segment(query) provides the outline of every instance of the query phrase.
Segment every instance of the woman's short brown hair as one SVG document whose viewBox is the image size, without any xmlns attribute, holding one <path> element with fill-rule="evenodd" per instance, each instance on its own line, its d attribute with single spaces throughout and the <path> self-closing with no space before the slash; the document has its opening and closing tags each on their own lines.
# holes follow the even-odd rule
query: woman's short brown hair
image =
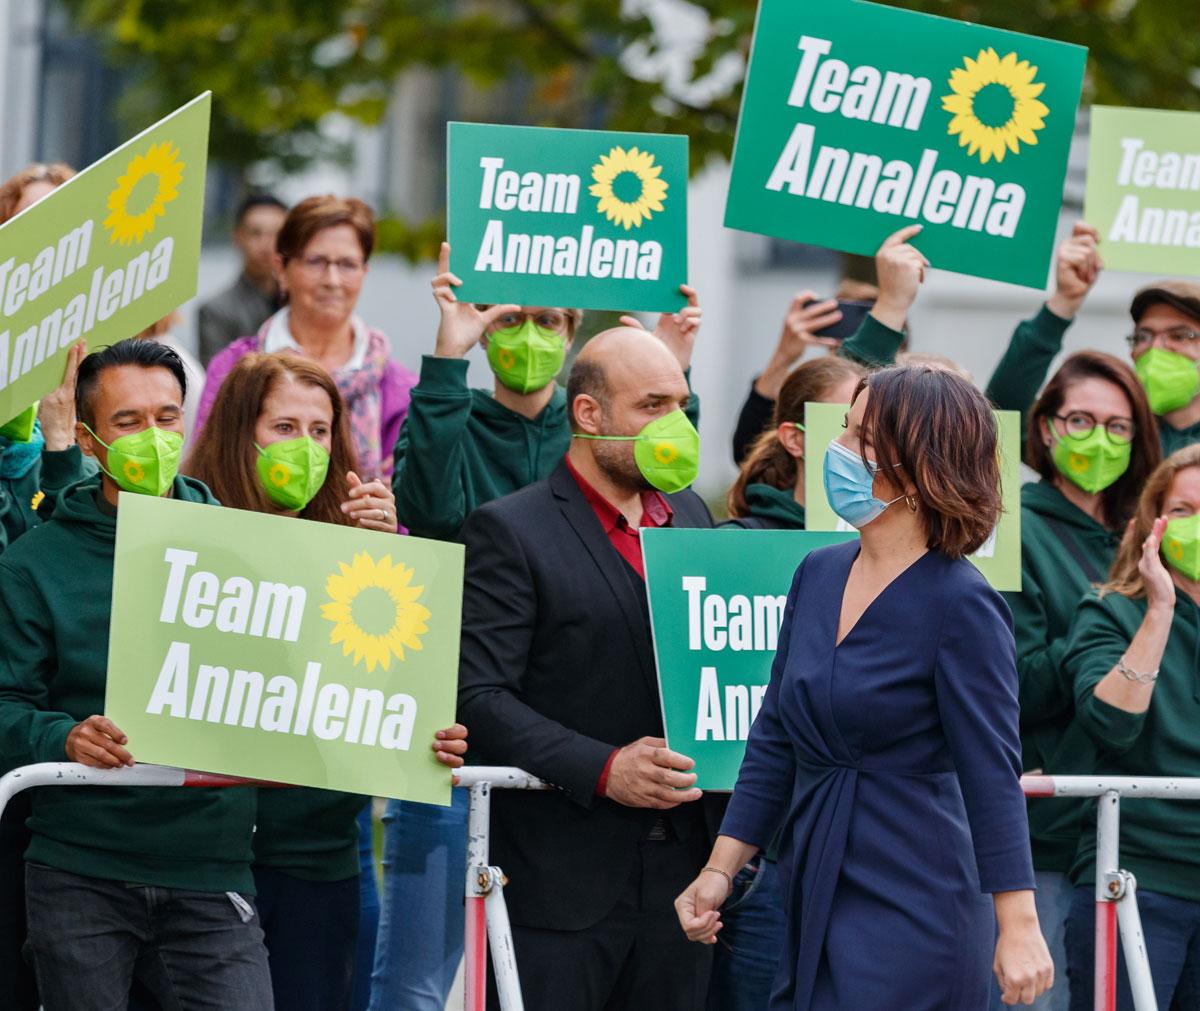
<svg viewBox="0 0 1200 1011">
<path fill-rule="evenodd" d="M 240 359 L 224 380 L 185 467 L 185 472 L 205 483 L 224 506 L 260 512 L 275 511 L 257 476 L 258 451 L 255 446 L 255 429 L 266 399 L 275 387 L 288 379 L 326 391 L 333 409 L 330 459 L 325 483 L 300 514 L 305 519 L 346 525 L 353 522 L 339 508 L 348 491 L 347 473 L 356 466 L 349 421 L 341 395 L 333 379 L 318 364 L 296 355 L 252 353 Z"/>
<path fill-rule="evenodd" d="M 1053 429 L 1053 419 L 1060 413 L 1071 386 L 1088 378 L 1098 378 L 1119 387 L 1130 402 L 1135 430 L 1129 467 L 1123 475 L 1101 493 L 1105 525 L 1116 531 L 1124 526 L 1132 515 L 1145 482 L 1162 458 L 1157 426 L 1142 385 L 1131 368 L 1115 356 L 1095 351 L 1083 351 L 1068 357 L 1047 384 L 1028 415 L 1024 459 L 1045 481 L 1052 483 L 1061 476 L 1053 460 L 1052 449 L 1043 442 L 1040 424 L 1044 419 Z"/>
<path fill-rule="evenodd" d="M 46 182 L 58 187 L 77 174 L 72 167 L 64 163 L 55 163 L 47 164 L 35 163 L 25 167 L 0 185 L 0 224 L 4 223 L 14 216 L 17 207 L 26 189 L 31 185 L 38 182 Z"/>
<path fill-rule="evenodd" d="M 365 261 L 371 257 L 375 240 L 375 224 L 371 208 L 364 202 L 355 198 L 343 198 L 330 194 L 306 198 L 295 205 L 288 213 L 276 237 L 276 251 L 285 262 L 299 256 L 318 232 L 341 225 L 350 225 L 356 233 Z"/>
<path fill-rule="evenodd" d="M 751 484 L 766 484 L 779 489 L 793 489 L 798 478 L 799 464 L 779 440 L 778 429 L 783 423 L 803 421 L 805 403 L 823 400 L 839 383 L 864 376 L 864 369 L 852 361 L 834 356 L 826 356 L 802 363 L 790 374 L 781 387 L 775 405 L 771 426 L 757 438 L 743 463 L 738 477 L 728 494 L 727 505 L 730 516 L 737 518 L 750 515 L 751 511 L 746 498 L 746 489 Z"/>
<path fill-rule="evenodd" d="M 1131 521 L 1126 528 L 1110 573 L 1110 579 L 1101 589 L 1101 594 L 1111 592 L 1134 599 L 1146 597 L 1146 586 L 1139 567 L 1145 541 L 1150 535 L 1156 519 L 1162 516 L 1165 503 L 1176 475 L 1187 468 L 1200 467 L 1200 444 L 1192 444 L 1177 451 L 1161 462 L 1149 476 L 1139 498 Z"/>
<path fill-rule="evenodd" d="M 911 483 L 927 529 L 927 546 L 956 559 L 971 554 L 984 544 L 998 523 L 1002 507 L 997 427 L 991 406 L 971 383 L 947 369 L 922 364 L 885 369 L 869 376 L 859 387 L 870 390 L 862 424 L 863 445 L 872 445 L 882 474 L 902 495 L 907 481 Z"/>
</svg>

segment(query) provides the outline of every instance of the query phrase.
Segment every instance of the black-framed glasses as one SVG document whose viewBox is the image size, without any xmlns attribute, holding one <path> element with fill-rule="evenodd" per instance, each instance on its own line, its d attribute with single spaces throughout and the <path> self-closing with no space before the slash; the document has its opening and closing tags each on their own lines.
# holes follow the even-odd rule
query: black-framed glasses
<svg viewBox="0 0 1200 1011">
<path fill-rule="evenodd" d="M 1062 434 L 1069 439 L 1079 441 L 1090 435 L 1095 428 L 1101 424 L 1089 411 L 1073 411 L 1066 414 L 1052 416 L 1063 424 Z M 1126 444 L 1131 443 L 1136 433 L 1136 425 L 1132 419 L 1117 416 L 1110 418 L 1101 425 L 1113 441 Z"/>
<path fill-rule="evenodd" d="M 1140 328 L 1126 338 L 1127 343 L 1135 350 L 1150 346 L 1158 337 L 1162 337 L 1165 344 L 1180 347 L 1194 347 L 1200 338 L 1200 332 L 1192 328 L 1184 326 L 1176 326 L 1157 331 L 1146 328 Z"/>
</svg>

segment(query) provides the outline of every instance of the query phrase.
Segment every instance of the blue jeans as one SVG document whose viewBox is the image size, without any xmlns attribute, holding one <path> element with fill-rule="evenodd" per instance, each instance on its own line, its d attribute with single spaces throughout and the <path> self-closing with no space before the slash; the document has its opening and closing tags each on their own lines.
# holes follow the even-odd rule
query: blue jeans
<svg viewBox="0 0 1200 1011">
<path fill-rule="evenodd" d="M 1055 980 L 1051 989 L 1040 996 L 1030 1006 L 1038 1011 L 1068 1011 L 1070 994 L 1067 973 L 1067 963 L 1065 943 L 1066 923 L 1075 890 L 1066 874 L 1059 872 L 1035 871 L 1036 888 L 1035 899 L 1039 923 L 1055 968 Z M 1005 1011 L 998 983 L 994 986 L 988 1011 Z"/>
<path fill-rule="evenodd" d="M 1158 1007 L 1162 1011 L 1194 1011 L 1200 1007 L 1200 903 L 1139 889 L 1136 895 Z M 1094 996 L 1094 937 L 1095 911 L 1094 886 L 1086 885 L 1075 888 L 1069 915 L 1066 936 L 1071 1011 L 1092 1011 Z M 1117 959 L 1117 1011 L 1133 1011 L 1133 1004 L 1123 955 Z"/>
<path fill-rule="evenodd" d="M 369 802 L 359 815 L 360 845 L 359 851 L 360 865 L 360 916 L 351 1005 L 351 1011 L 366 1011 L 369 1001 L 380 910 L 374 853 L 374 843 L 372 806 Z"/>
<path fill-rule="evenodd" d="M 370 1005 L 371 1011 L 443 1011 L 463 954 L 465 917 L 464 898 L 468 796 L 466 790 L 454 790 L 450 808 L 390 800 L 384 818 L 384 883 Z"/>
<path fill-rule="evenodd" d="M 112 1011 L 126 1006 L 134 976 L 142 981 L 165 1011 L 244 1008 L 268 1011 L 274 1007 L 266 950 L 257 912 L 250 900 L 235 893 L 203 892 L 139 885 L 86 877 L 38 864 L 26 863 L 26 895 L 29 941 L 44 1011 Z"/>
<path fill-rule="evenodd" d="M 734 890 L 721 912 L 723 926 L 713 950 L 714 958 L 707 999 L 707 1011 L 766 1011 L 779 962 L 783 953 L 786 916 L 776 862 L 759 857 L 739 872 L 734 881 Z"/>
</svg>

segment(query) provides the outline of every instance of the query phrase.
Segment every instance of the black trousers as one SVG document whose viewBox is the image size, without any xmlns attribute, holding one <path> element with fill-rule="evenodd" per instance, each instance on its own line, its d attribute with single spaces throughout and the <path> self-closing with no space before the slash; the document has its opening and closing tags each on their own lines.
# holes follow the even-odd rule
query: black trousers
<svg viewBox="0 0 1200 1011">
<path fill-rule="evenodd" d="M 35 1011 L 40 1005 L 33 968 L 25 959 L 22 950 L 26 940 L 25 871 L 23 856 L 29 842 L 29 833 L 25 823 L 30 814 L 30 797 L 28 793 L 19 793 L 9 802 L 0 823 L 0 991 L 3 995 L 3 1007 L 18 1011 Z"/>
<path fill-rule="evenodd" d="M 679 925 L 673 905 L 674 900 L 694 878 L 707 852 L 698 854 L 697 841 L 641 842 L 640 857 L 613 910 L 597 924 L 583 931 L 560 931 L 513 925 L 514 946 L 526 1011 L 704 1011 L 711 959 L 710 947 L 688 941 Z M 489 972 L 488 1009 L 500 1011 L 493 972 Z M 581 868 L 580 888 L 588 887 L 586 868 Z"/>
</svg>

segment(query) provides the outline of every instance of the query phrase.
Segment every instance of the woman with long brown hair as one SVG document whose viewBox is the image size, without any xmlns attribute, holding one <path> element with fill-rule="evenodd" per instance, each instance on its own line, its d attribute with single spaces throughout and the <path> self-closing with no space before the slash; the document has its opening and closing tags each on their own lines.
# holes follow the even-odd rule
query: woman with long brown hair
<svg viewBox="0 0 1200 1011">
<path fill-rule="evenodd" d="M 882 370 L 864 381 L 847 416 L 846 430 L 825 453 L 825 485 L 831 508 L 861 533 L 860 539 L 810 552 L 800 564 L 789 594 L 770 682 L 710 861 L 676 903 L 682 927 L 693 940 L 715 944 L 733 876 L 782 829 L 779 862 L 787 915 L 786 946 L 775 982 L 772 1009 L 917 1008 L 941 1011 L 986 1007 L 993 968 L 1008 1003 L 1029 1002 L 1052 982 L 1053 968 L 1038 927 L 1020 768 L 1015 654 L 1008 608 L 967 558 L 991 535 L 1001 510 L 997 428 L 990 406 L 970 383 L 942 367 L 912 366 Z"/>
<path fill-rule="evenodd" d="M 363 483 L 357 475 L 349 422 L 337 384 L 323 368 L 306 358 L 285 354 L 248 354 L 239 360 L 225 379 L 185 470 L 206 483 L 224 506 L 396 533 L 394 501 L 389 485 L 379 479 Z M 258 908 L 269 956 L 276 1007 L 307 1011 L 344 1011 L 351 1005 L 360 910 L 359 816 L 369 799 L 361 796 L 309 788 L 261 789 L 254 844 Z M 432 747 L 441 763 L 459 767 L 466 749 L 466 729 L 457 726 L 439 732 Z"/>
<path fill-rule="evenodd" d="M 1095 745 L 1095 775 L 1200 777 L 1200 478 L 1200 444 L 1173 453 L 1150 475 L 1120 546 L 1108 582 L 1078 607 L 1063 661 L 1066 675 L 1074 690 L 1077 722 Z M 1137 900 L 1159 1008 L 1200 1007 L 1200 805 L 1149 799 L 1127 805 L 1121 817 L 1121 862 L 1137 879 Z M 1094 901 L 1096 842 L 1093 807 L 1080 832 L 1071 878 L 1076 886 L 1068 918 L 1066 942 L 1072 1011 L 1093 1007 Z M 1123 959 L 1119 961 L 1117 1009 L 1131 1011 L 1133 1005 Z"/>
<path fill-rule="evenodd" d="M 728 495 L 727 505 L 731 520 L 728 525 L 756 529 L 803 529 L 805 525 L 805 492 L 803 463 L 805 450 L 804 405 L 811 402 L 849 403 L 866 370 L 850 360 L 831 356 L 805 362 L 796 368 L 783 383 L 776 398 L 771 426 L 755 440 Z"/>
<path fill-rule="evenodd" d="M 1074 722 L 1074 697 L 1061 663 L 1072 619 L 1089 587 L 1104 580 L 1145 481 L 1162 459 L 1157 430 L 1143 387 L 1128 364 L 1110 355 L 1089 351 L 1071 355 L 1055 373 L 1028 414 L 1024 460 L 1042 479 L 1023 486 L 1021 496 L 1022 590 L 1004 595 L 1014 616 L 1024 770 L 1061 774 L 1091 772 L 1094 747 Z M 1074 859 L 1085 802 L 1065 798 L 1030 802 L 1029 812 L 1039 914 L 1051 953 L 1061 972 L 1067 962 L 1063 938 L 1072 892 L 1067 876 Z M 1047 1011 L 1061 1011 L 1067 1007 L 1066 987 L 1057 987 L 1034 1005 Z"/>
</svg>

